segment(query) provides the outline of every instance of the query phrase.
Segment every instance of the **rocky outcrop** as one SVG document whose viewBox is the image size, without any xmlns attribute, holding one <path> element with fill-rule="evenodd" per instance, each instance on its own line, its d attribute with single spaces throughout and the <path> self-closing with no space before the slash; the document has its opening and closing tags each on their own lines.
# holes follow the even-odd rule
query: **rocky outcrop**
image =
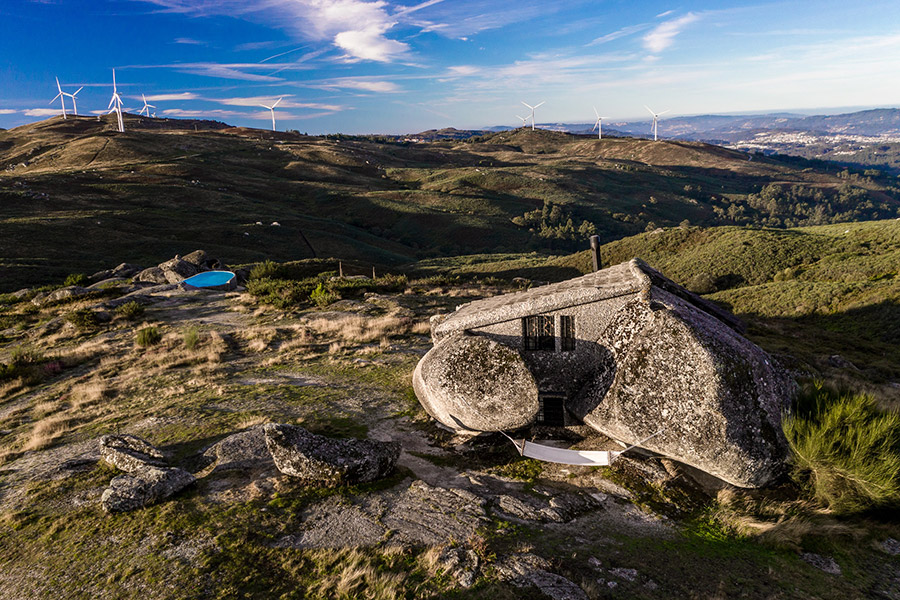
<svg viewBox="0 0 900 600">
<path fill-rule="evenodd" d="M 571 408 L 585 423 L 615 439 L 646 448 L 702 470 L 740 487 L 759 487 L 778 476 L 789 449 L 781 427 L 781 415 L 793 392 L 793 383 L 762 350 L 717 319 L 664 290 L 654 289 L 648 298 L 636 298 L 617 312 L 602 334 L 600 343 L 612 351 L 615 368 L 601 373 Z M 659 432 L 656 436 L 642 443 L 642 439 Z"/>
<path fill-rule="evenodd" d="M 197 250 L 184 257 L 177 255 L 172 259 L 164 262 L 155 267 L 151 267 L 140 272 L 133 278 L 136 282 L 157 284 L 178 283 L 198 273 L 220 267 L 219 261 L 201 250 Z"/>
<path fill-rule="evenodd" d="M 307 483 L 326 487 L 369 482 L 385 477 L 393 470 L 400 453 L 400 443 L 352 439 L 335 439 L 313 434 L 301 427 L 271 423 L 264 426 L 266 444 L 278 470 L 287 475 L 299 478 Z"/>
<path fill-rule="evenodd" d="M 39 294 L 32 299 L 32 304 L 39 306 L 76 298 L 90 294 L 93 290 L 84 287 L 72 285 L 61 288 L 48 293 Z"/>
<path fill-rule="evenodd" d="M 101 497 L 101 505 L 108 512 L 125 512 L 135 510 L 156 503 L 169 497 L 195 482 L 194 476 L 181 468 L 162 468 L 150 466 L 143 466 L 126 474 L 118 476 L 112 479 L 109 486 L 103 493 Z"/>
<path fill-rule="evenodd" d="M 583 589 L 568 579 L 550 571 L 551 566 L 549 561 L 531 553 L 509 555 L 502 558 L 495 566 L 497 574 L 503 579 L 519 587 L 536 586 L 544 595 L 555 600 L 587 600 L 588 596 Z"/>
<path fill-rule="evenodd" d="M 99 442 L 101 458 L 109 464 L 125 472 L 135 472 L 147 467 L 166 467 L 165 457 L 163 453 L 146 441 L 133 435 L 103 435 Z"/>
<path fill-rule="evenodd" d="M 204 455 L 209 461 L 214 463 L 214 471 L 254 469 L 260 469 L 274 466 L 273 459 L 267 446 L 265 430 L 263 425 L 258 425 L 229 436 L 218 442 L 207 450 Z"/>
<path fill-rule="evenodd" d="M 96 283 L 109 279 L 122 278 L 131 278 L 141 270 L 138 266 L 127 263 L 123 263 L 113 268 L 100 271 L 93 274 L 89 277 L 89 281 Z"/>
<path fill-rule="evenodd" d="M 457 333 L 440 340 L 417 365 L 413 377 L 413 383 L 416 394 L 426 411 L 439 421 L 458 430 L 481 431 L 511 430 L 527 425 L 533 421 L 539 409 L 538 388 L 535 379 L 517 350 L 485 337 Z"/>
</svg>

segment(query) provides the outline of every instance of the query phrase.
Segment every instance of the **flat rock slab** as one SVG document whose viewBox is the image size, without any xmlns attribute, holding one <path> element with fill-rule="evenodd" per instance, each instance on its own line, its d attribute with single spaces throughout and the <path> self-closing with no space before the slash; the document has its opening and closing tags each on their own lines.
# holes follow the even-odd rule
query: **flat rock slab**
<svg viewBox="0 0 900 600">
<path fill-rule="evenodd" d="M 133 435 L 103 435 L 99 442 L 101 458 L 111 465 L 125 472 L 134 472 L 148 466 L 166 467 L 165 457 L 163 453 L 145 440 Z"/>
<path fill-rule="evenodd" d="M 204 457 L 214 462 L 214 471 L 254 469 L 262 469 L 274 466 L 274 462 L 267 446 L 264 425 L 257 425 L 246 430 L 229 436 L 213 445 L 204 453 Z"/>
<path fill-rule="evenodd" d="M 379 523 L 376 516 L 365 511 L 362 507 L 353 505 L 343 498 L 330 498 L 311 507 L 303 513 L 303 531 L 283 537 L 276 542 L 276 547 L 305 548 L 328 548 L 369 547 L 377 545 L 384 540 L 387 533 L 386 527 Z"/>
<path fill-rule="evenodd" d="M 392 472 L 400 453 L 401 447 L 399 443 L 352 439 L 335 439 L 313 434 L 301 427 L 271 423 L 264 426 L 266 444 L 278 470 L 287 475 L 300 478 L 308 484 L 328 487 L 369 482 L 380 479 Z"/>
<path fill-rule="evenodd" d="M 529 553 L 505 556 L 496 566 L 497 573 L 504 579 L 517 586 L 522 587 L 534 586 L 547 596 L 555 600 L 589 600 L 583 589 L 568 579 L 549 571 L 550 565 L 545 559 Z"/>
<path fill-rule="evenodd" d="M 101 505 L 108 512 L 125 512 L 135 510 L 150 505 L 167 498 L 195 482 L 194 476 L 181 468 L 161 468 L 145 466 L 130 473 L 118 476 L 112 479 L 109 486 L 103 493 L 101 497 Z"/>
</svg>

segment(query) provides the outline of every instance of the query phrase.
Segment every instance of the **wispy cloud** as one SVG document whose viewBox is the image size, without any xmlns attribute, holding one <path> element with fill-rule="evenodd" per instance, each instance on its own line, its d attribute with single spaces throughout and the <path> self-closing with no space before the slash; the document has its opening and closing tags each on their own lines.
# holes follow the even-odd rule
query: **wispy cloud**
<svg viewBox="0 0 900 600">
<path fill-rule="evenodd" d="M 158 101 L 166 101 L 195 100 L 201 98 L 198 94 L 191 92 L 183 92 L 181 93 L 168 93 L 151 95 L 145 97 L 149 102 Z"/>
<path fill-rule="evenodd" d="M 198 40 L 191 38 L 181 37 L 174 40 L 173 39 L 173 43 L 177 44 L 188 45 L 207 45 L 207 43 L 203 41 Z"/>
<path fill-rule="evenodd" d="M 356 78 L 343 78 L 325 82 L 320 86 L 327 89 L 329 88 L 336 89 L 348 89 L 381 93 L 390 93 L 402 91 L 400 87 L 394 83 L 389 81 L 378 79 Z"/>
<path fill-rule="evenodd" d="M 13 109 L 0 109 L 0 114 L 5 115 L 14 114 L 18 112 L 17 110 Z"/>
<path fill-rule="evenodd" d="M 27 109 L 23 111 L 23 114 L 27 116 L 38 117 L 43 117 L 56 115 L 61 114 L 60 109 L 48 108 L 33 108 L 31 109 Z"/>
<path fill-rule="evenodd" d="M 655 53 L 660 52 L 671 46 L 674 42 L 675 37 L 687 26 L 697 21 L 701 17 L 697 14 L 691 12 L 681 17 L 664 22 L 645 35 L 643 39 L 644 47 L 648 50 Z"/>
<path fill-rule="evenodd" d="M 159 68 L 172 69 L 184 73 L 202 76 L 238 80 L 260 82 L 282 82 L 283 78 L 252 73 L 251 71 L 263 69 L 270 72 L 273 67 L 281 67 L 290 68 L 294 65 L 290 63 L 280 65 L 252 63 L 227 63 L 199 62 L 197 63 L 179 63 L 148 65 L 129 65 L 123 68 L 134 69 L 148 69 Z"/>
<path fill-rule="evenodd" d="M 234 117 L 246 117 L 255 118 L 246 113 L 235 111 L 218 109 L 196 110 L 174 109 L 167 109 L 160 112 L 165 116 L 187 118 L 202 118 L 217 117 L 221 118 Z"/>
<path fill-rule="evenodd" d="M 647 24 L 639 24 L 637 25 L 627 26 L 615 31 L 597 38 L 586 45 L 591 46 L 607 43 L 623 37 L 626 37 L 647 29 L 651 25 Z"/>
<path fill-rule="evenodd" d="M 263 96 L 241 97 L 218 99 L 210 99 L 211 101 L 230 106 L 258 107 L 261 105 L 270 105 L 276 101 L 279 97 L 283 99 L 279 104 L 279 108 L 290 108 L 311 109 L 335 112 L 344 108 L 339 105 L 315 103 L 298 102 L 292 99 L 290 95 L 280 95 L 278 96 Z"/>
</svg>

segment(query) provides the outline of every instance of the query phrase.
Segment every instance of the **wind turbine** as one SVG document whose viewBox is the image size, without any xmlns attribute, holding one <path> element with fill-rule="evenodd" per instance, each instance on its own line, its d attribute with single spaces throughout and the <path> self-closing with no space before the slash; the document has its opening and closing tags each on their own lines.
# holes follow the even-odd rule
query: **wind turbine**
<svg viewBox="0 0 900 600">
<path fill-rule="evenodd" d="M 56 80 L 58 91 L 59 93 L 51 100 L 49 104 L 52 104 L 58 98 L 60 99 L 62 106 L 62 114 L 64 121 L 67 117 L 66 114 L 66 110 L 64 100 L 64 94 L 62 91 L 57 76 Z"/>
<path fill-rule="evenodd" d="M 142 99 L 144 103 L 144 105 L 139 112 L 139 114 L 143 114 L 145 110 L 146 112 L 148 117 L 151 117 L 149 108 L 156 108 L 156 106 L 148 104 L 145 97 L 143 93 L 142 94 Z"/>
<path fill-rule="evenodd" d="M 545 100 L 535 106 L 531 106 L 523 101 L 521 103 L 527 107 L 531 109 L 532 130 L 535 130 L 535 108 L 539 107 L 545 103 Z"/>
<path fill-rule="evenodd" d="M 272 106 L 260 105 L 262 107 L 270 110 L 272 118 L 272 131 L 276 131 L 275 117 L 275 113 L 274 109 L 281 101 L 284 97 L 280 97 Z"/>
<path fill-rule="evenodd" d="M 600 116 L 598 111 L 597 111 L 596 107 L 593 107 L 596 117 L 596 121 L 591 131 L 597 128 L 598 132 L 598 139 L 602 139 L 602 119 L 605 118 Z"/>
<path fill-rule="evenodd" d="M 651 129 L 654 137 L 654 141 L 657 141 L 658 119 L 659 116 L 670 111 L 668 109 L 659 113 L 654 113 L 654 111 L 645 105 L 645 108 L 649 111 L 653 118 Z"/>
<path fill-rule="evenodd" d="M 124 132 L 124 125 L 121 108 L 122 106 L 122 102 L 121 98 L 117 92 L 117 86 L 115 76 L 115 71 L 113 68 L 113 94 L 108 107 L 109 111 L 107 114 L 115 112 L 117 115 L 118 132 Z"/>
<path fill-rule="evenodd" d="M 515 116 L 521 120 L 522 120 L 523 124 L 523 129 L 527 124 L 527 122 L 530 117 L 522 117 L 518 115 Z"/>
<path fill-rule="evenodd" d="M 79 92 L 83 89 L 83 85 L 75 92 L 70 94 L 70 93 L 61 92 L 63 95 L 68 96 L 72 99 L 73 107 L 73 113 L 77 118 L 77 108 L 76 97 Z"/>
</svg>

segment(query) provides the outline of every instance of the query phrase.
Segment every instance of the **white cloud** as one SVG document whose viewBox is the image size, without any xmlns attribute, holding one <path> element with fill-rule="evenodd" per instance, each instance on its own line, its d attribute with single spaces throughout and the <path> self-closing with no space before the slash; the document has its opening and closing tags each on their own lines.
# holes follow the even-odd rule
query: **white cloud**
<svg viewBox="0 0 900 600">
<path fill-rule="evenodd" d="M 168 101 L 191 100 L 195 100 L 201 98 L 196 93 L 190 92 L 184 92 L 182 93 L 178 93 L 158 94 L 147 96 L 146 98 L 148 102 L 159 101 Z"/>
<path fill-rule="evenodd" d="M 647 50 L 656 53 L 663 51 L 674 43 L 674 38 L 687 26 L 701 18 L 695 13 L 689 13 L 681 17 L 664 22 L 645 35 L 643 39 L 644 45 Z"/>
<path fill-rule="evenodd" d="M 179 37 L 181 38 L 177 38 L 173 41 L 175 44 L 192 45 L 206 45 L 206 42 L 190 38 Z"/>
<path fill-rule="evenodd" d="M 324 81 L 310 87 L 317 87 L 325 89 L 352 89 L 371 92 L 384 93 L 392 93 L 402 91 L 400 87 L 392 82 L 378 79 L 356 78 L 344 78 Z"/>
<path fill-rule="evenodd" d="M 341 110 L 343 107 L 339 105 L 297 102 L 291 99 L 290 95 L 283 96 L 267 96 L 239 97 L 220 99 L 209 99 L 212 101 L 231 106 L 258 107 L 261 105 L 270 105 L 279 99 L 279 97 L 283 98 L 277 107 L 282 108 L 295 108 L 310 109 L 334 112 Z"/>
<path fill-rule="evenodd" d="M 407 44 L 386 38 L 384 34 L 387 29 L 379 26 L 359 30 L 339 32 L 334 38 L 334 43 L 339 47 L 347 52 L 352 59 L 370 60 L 380 62 L 389 62 L 395 58 L 407 52 L 410 48 Z"/>
<path fill-rule="evenodd" d="M 646 29 L 650 25 L 646 24 L 640 24 L 636 25 L 624 27 L 618 30 L 599 37 L 587 44 L 589 46 L 607 43 L 620 38 L 625 37 Z"/>
<path fill-rule="evenodd" d="M 455 66 L 448 67 L 449 75 L 452 76 L 470 76 L 478 73 L 481 69 L 478 67 L 470 65 L 459 65 Z"/>
<path fill-rule="evenodd" d="M 27 116 L 38 117 L 52 116 L 61 114 L 61 111 L 59 109 L 49 108 L 35 108 L 31 109 L 27 109 L 22 112 Z"/>
<path fill-rule="evenodd" d="M 0 109 L 0 115 L 5 115 L 14 114 L 18 112 L 17 110 L 11 109 Z"/>
<path fill-rule="evenodd" d="M 161 111 L 162 115 L 174 117 L 191 118 L 204 118 L 217 117 L 221 118 L 228 117 L 246 117 L 250 115 L 236 111 L 224 110 L 219 109 L 201 110 L 168 109 Z"/>
</svg>

